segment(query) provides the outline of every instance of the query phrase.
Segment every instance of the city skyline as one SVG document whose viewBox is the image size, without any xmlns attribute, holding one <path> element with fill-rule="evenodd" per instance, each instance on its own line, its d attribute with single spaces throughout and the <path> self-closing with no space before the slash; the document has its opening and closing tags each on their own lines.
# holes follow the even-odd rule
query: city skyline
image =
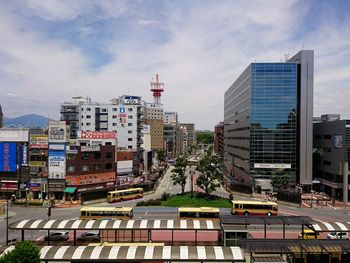
<svg viewBox="0 0 350 263">
<path fill-rule="evenodd" d="M 223 120 L 224 92 L 239 75 L 251 62 L 271 61 L 284 61 L 286 55 L 291 55 L 302 49 L 313 49 L 315 54 L 314 116 L 329 113 L 339 113 L 343 119 L 350 117 L 347 111 L 349 101 L 338 103 L 340 96 L 345 98 L 350 95 L 347 85 L 350 77 L 350 64 L 347 59 L 350 49 L 350 19 L 347 15 L 350 10 L 350 4 L 346 1 L 234 1 L 73 1 L 1 1 L 0 20 L 0 85 L 1 103 L 5 117 L 15 117 L 29 113 L 35 113 L 58 120 L 60 103 L 71 100 L 73 96 L 88 96 L 98 102 L 107 103 L 111 98 L 127 94 L 141 96 L 144 101 L 153 102 L 150 82 L 157 72 L 165 86 L 162 101 L 165 111 L 178 111 L 181 122 L 195 122 L 196 128 L 213 130 L 216 123 Z"/>
</svg>

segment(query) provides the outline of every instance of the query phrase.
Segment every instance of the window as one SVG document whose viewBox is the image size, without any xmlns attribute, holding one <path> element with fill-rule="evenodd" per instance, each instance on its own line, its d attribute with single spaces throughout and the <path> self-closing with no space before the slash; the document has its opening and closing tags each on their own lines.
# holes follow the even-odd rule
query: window
<svg viewBox="0 0 350 263">
<path fill-rule="evenodd" d="M 84 160 L 88 160 L 90 156 L 89 153 L 83 152 L 82 155 L 82 159 Z"/>
<path fill-rule="evenodd" d="M 83 120 L 84 116 L 84 115 L 82 115 L 81 117 Z"/>
<path fill-rule="evenodd" d="M 132 115 L 128 115 L 128 119 L 133 119 L 133 116 Z"/>
<path fill-rule="evenodd" d="M 114 119 L 117 119 L 119 117 L 116 115 L 112 115 L 113 120 Z"/>
<path fill-rule="evenodd" d="M 331 139 L 331 135 L 326 135 L 328 134 L 324 135 L 324 139 Z"/>
<path fill-rule="evenodd" d="M 131 112 L 134 110 L 132 108 L 128 108 L 128 111 Z"/>
<path fill-rule="evenodd" d="M 315 139 L 321 139 L 321 135 L 317 135 L 319 134 L 315 135 Z"/>
<path fill-rule="evenodd" d="M 128 130 L 128 134 L 132 134 L 132 130 Z"/>
<path fill-rule="evenodd" d="M 113 154 L 110 152 L 106 152 L 105 154 L 105 158 L 108 159 L 112 158 Z"/>
<path fill-rule="evenodd" d="M 324 165 L 331 166 L 331 162 L 329 161 L 324 160 L 323 163 Z"/>
<path fill-rule="evenodd" d="M 117 126 L 117 123 L 113 123 L 112 126 Z"/>
<path fill-rule="evenodd" d="M 128 145 L 128 149 L 132 149 L 132 145 Z"/>
<path fill-rule="evenodd" d="M 107 109 L 103 109 L 100 111 L 104 112 L 107 112 Z"/>
<path fill-rule="evenodd" d="M 112 169 L 112 163 L 106 163 L 105 166 L 105 170 L 109 170 Z"/>
<path fill-rule="evenodd" d="M 128 126 L 133 126 L 132 123 L 128 123 Z"/>
<path fill-rule="evenodd" d="M 116 111 L 117 113 L 118 109 L 119 108 L 112 108 L 112 111 Z"/>
<path fill-rule="evenodd" d="M 94 159 L 100 159 L 101 157 L 101 153 L 99 152 L 94 152 Z"/>
<path fill-rule="evenodd" d="M 86 111 L 91 111 L 91 108 L 86 108 Z"/>
<path fill-rule="evenodd" d="M 99 164 L 95 164 L 94 167 L 94 171 L 97 171 L 101 170 L 101 165 Z"/>
<path fill-rule="evenodd" d="M 89 166 L 87 165 L 83 165 L 81 168 L 82 173 L 83 172 L 85 172 L 89 171 Z"/>
<path fill-rule="evenodd" d="M 91 123 L 86 123 L 86 126 L 91 126 Z"/>
<path fill-rule="evenodd" d="M 75 166 L 73 165 L 68 165 L 67 167 L 67 171 L 70 172 L 75 172 Z"/>
<path fill-rule="evenodd" d="M 132 138 L 128 138 L 128 141 L 132 141 Z"/>
<path fill-rule="evenodd" d="M 91 118 L 91 115 L 86 115 L 86 118 L 89 119 Z"/>
</svg>

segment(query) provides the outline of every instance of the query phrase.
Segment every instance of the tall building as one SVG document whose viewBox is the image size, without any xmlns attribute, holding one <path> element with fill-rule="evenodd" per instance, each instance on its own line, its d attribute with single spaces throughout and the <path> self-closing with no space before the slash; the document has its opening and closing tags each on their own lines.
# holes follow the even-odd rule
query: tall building
<svg viewBox="0 0 350 263">
<path fill-rule="evenodd" d="M 182 123 L 181 126 L 186 128 L 187 134 L 187 147 L 195 143 L 196 143 L 195 126 L 195 124 L 193 123 Z"/>
<path fill-rule="evenodd" d="M 124 149 L 135 150 L 140 149 L 142 141 L 141 136 L 143 107 L 141 104 L 141 97 L 125 95 L 118 98 L 113 98 L 111 103 L 107 104 L 92 102 L 90 98 L 83 99 L 78 97 L 74 102 L 66 102 L 61 105 L 61 120 L 67 121 L 70 126 L 70 133 L 71 139 L 76 139 L 79 130 L 88 131 L 116 131 L 118 138 L 118 149 Z"/>
<path fill-rule="evenodd" d="M 177 137 L 176 135 L 177 131 L 178 119 L 178 113 L 176 112 L 165 112 L 164 115 L 164 148 L 166 151 L 168 156 L 174 157 L 178 154 L 176 154 L 177 150 L 176 149 L 177 145 L 176 141 Z"/>
<path fill-rule="evenodd" d="M 225 123 L 221 122 L 215 126 L 214 137 L 214 149 L 215 153 L 219 154 L 220 155 L 224 155 L 224 124 Z"/>
<path fill-rule="evenodd" d="M 164 117 L 163 106 L 162 104 L 150 103 L 145 103 L 144 112 L 144 124 L 148 125 L 150 126 L 151 144 L 151 148 L 152 150 L 156 150 L 163 149 L 164 147 L 164 132 L 163 121 Z"/>
<path fill-rule="evenodd" d="M 1 104 L 0 105 L 0 128 L 4 127 L 3 126 L 3 114 Z"/>
<path fill-rule="evenodd" d="M 314 136 L 314 152 L 313 156 L 314 162 L 314 177 L 315 181 L 320 183 L 319 190 L 326 193 L 333 198 L 342 199 L 344 203 L 349 201 L 349 184 L 348 180 L 349 176 L 349 168 L 348 163 L 350 159 L 350 120 L 341 120 L 339 115 L 330 114 L 321 116 L 321 122 L 317 122 L 313 124 Z"/>
<path fill-rule="evenodd" d="M 269 179 L 276 169 L 283 169 L 288 174 L 290 186 L 301 184 L 305 190 L 311 189 L 312 179 L 312 121 L 313 99 L 313 62 L 314 52 L 310 50 L 303 50 L 284 63 L 251 63 L 225 93 L 224 131 L 225 137 L 225 158 L 229 173 L 225 176 L 238 188 L 252 189 L 256 179 Z"/>
<path fill-rule="evenodd" d="M 176 112 L 164 112 L 164 124 L 177 124 L 178 122 L 178 113 Z"/>
</svg>

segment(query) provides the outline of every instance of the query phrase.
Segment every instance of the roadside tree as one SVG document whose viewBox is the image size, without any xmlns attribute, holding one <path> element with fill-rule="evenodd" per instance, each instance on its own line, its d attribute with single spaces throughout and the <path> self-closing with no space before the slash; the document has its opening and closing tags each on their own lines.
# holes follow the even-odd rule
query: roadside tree
<svg viewBox="0 0 350 263">
<path fill-rule="evenodd" d="M 186 156 L 181 156 L 177 158 L 174 165 L 175 166 L 173 170 L 172 169 L 172 173 L 171 177 L 173 181 L 173 185 L 180 185 L 181 187 L 181 193 L 183 194 L 185 190 L 185 188 L 187 177 L 185 173 L 188 165 L 188 161 Z"/>
<path fill-rule="evenodd" d="M 40 263 L 40 252 L 37 246 L 36 246 L 29 241 L 24 241 L 17 244 L 16 243 L 15 249 L 7 253 L 0 258 L 0 263 Z"/>
<path fill-rule="evenodd" d="M 288 176 L 285 171 L 284 169 L 276 169 L 272 174 L 271 181 L 271 185 L 274 189 L 275 190 L 279 191 L 279 192 L 283 190 L 287 187 L 288 183 Z"/>
</svg>

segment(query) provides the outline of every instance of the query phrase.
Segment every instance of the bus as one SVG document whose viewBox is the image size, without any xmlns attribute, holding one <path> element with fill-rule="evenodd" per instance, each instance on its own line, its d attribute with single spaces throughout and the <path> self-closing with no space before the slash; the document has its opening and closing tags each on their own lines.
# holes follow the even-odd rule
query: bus
<svg viewBox="0 0 350 263">
<path fill-rule="evenodd" d="M 132 207 L 82 207 L 80 210 L 80 219 L 132 219 L 133 209 Z"/>
<path fill-rule="evenodd" d="M 205 207 L 179 207 L 178 210 L 178 218 L 181 219 L 220 219 L 220 212 L 219 208 Z"/>
<path fill-rule="evenodd" d="M 108 202 L 112 203 L 117 202 L 119 202 L 127 200 L 142 198 L 143 196 L 143 188 L 128 188 L 130 189 L 121 190 L 117 190 L 108 192 L 107 197 Z"/>
<path fill-rule="evenodd" d="M 232 201 L 232 214 L 239 215 L 246 215 L 244 216 L 253 215 L 257 215 L 264 216 L 262 215 L 273 216 L 277 216 L 278 212 L 278 205 L 276 202 L 262 201 Z"/>
</svg>

